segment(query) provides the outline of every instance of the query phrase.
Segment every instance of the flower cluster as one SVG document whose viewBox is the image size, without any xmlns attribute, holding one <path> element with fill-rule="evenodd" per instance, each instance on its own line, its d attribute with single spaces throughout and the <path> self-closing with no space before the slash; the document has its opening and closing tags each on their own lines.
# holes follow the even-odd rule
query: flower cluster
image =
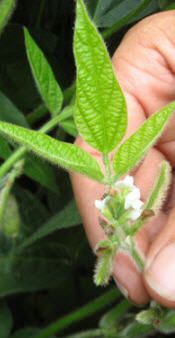
<svg viewBox="0 0 175 338">
<path fill-rule="evenodd" d="M 127 193 L 125 197 L 125 202 L 124 206 L 125 210 L 130 210 L 130 219 L 133 220 L 137 220 L 140 216 L 143 210 L 143 204 L 144 204 L 140 199 L 140 191 L 134 184 L 134 178 L 131 176 L 126 176 L 124 179 L 115 183 L 115 189 L 120 193 L 126 191 Z"/>
<path fill-rule="evenodd" d="M 117 192 L 117 196 L 116 203 L 123 205 L 124 209 L 123 212 L 124 214 L 127 210 L 127 215 L 129 220 L 133 221 L 137 220 L 140 216 L 143 210 L 143 204 L 144 204 L 140 199 L 140 191 L 134 184 L 134 178 L 131 176 L 126 176 L 123 180 L 117 181 L 114 186 L 114 190 Z M 108 196 L 107 195 L 104 199 L 100 200 L 96 200 L 95 203 L 96 208 L 100 210 L 103 213 L 105 209 L 108 205 L 112 197 Z"/>
</svg>

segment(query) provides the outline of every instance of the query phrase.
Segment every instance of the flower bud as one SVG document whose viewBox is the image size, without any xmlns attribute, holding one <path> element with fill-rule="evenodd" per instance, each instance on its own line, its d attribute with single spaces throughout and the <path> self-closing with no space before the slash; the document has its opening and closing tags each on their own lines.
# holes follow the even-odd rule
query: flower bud
<svg viewBox="0 0 175 338">
<path fill-rule="evenodd" d="M 2 219 L 1 219 L 0 223 L 0 227 L 6 236 L 14 238 L 15 237 L 19 234 L 21 221 L 19 212 L 17 202 L 14 196 L 12 195 L 10 195 L 8 199 L 6 207 L 3 213 Z"/>
</svg>

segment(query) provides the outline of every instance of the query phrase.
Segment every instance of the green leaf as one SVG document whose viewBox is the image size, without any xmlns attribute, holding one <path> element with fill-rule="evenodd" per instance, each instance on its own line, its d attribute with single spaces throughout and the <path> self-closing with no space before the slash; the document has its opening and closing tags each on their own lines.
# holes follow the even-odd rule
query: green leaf
<svg viewBox="0 0 175 338">
<path fill-rule="evenodd" d="M 96 21 L 98 26 L 101 27 L 110 27 L 113 25 L 117 26 L 116 27 L 116 31 L 123 26 L 128 24 L 130 20 L 134 18 L 148 6 L 152 0 L 125 0 L 114 4 L 112 8 L 108 7 L 107 10 L 102 12 L 100 11 L 101 7 L 97 8 L 96 17 Z"/>
<path fill-rule="evenodd" d="M 145 209 L 150 209 L 154 211 L 156 213 L 159 211 L 163 204 L 165 200 L 166 195 L 170 184 L 171 182 L 171 169 L 170 165 L 167 161 L 163 161 L 160 166 L 160 170 L 156 181 L 153 187 L 152 191 L 144 208 Z"/>
<path fill-rule="evenodd" d="M 171 182 L 171 168 L 170 164 L 166 161 L 163 161 L 160 166 L 159 172 L 158 175 L 151 192 L 144 206 L 144 211 L 151 210 L 156 214 L 158 213 L 162 206 L 165 200 L 169 186 Z M 131 234 L 134 235 L 149 218 L 149 216 L 148 215 L 148 219 L 146 215 L 146 218 L 144 217 L 139 218 L 133 225 L 131 229 Z"/>
<path fill-rule="evenodd" d="M 52 253 L 50 253 L 51 249 L 48 250 L 44 245 L 40 253 L 32 251 L 28 253 L 24 253 L 21 255 L 14 252 L 9 254 L 9 256 L 1 256 L 0 265 L 0 273 L 1 277 L 0 282 L 0 297 L 17 293 L 29 292 L 34 291 L 47 289 L 59 287 L 60 284 L 64 282 L 67 278 L 70 278 L 71 271 L 70 269 L 69 262 L 65 261 L 60 255 L 60 246 L 55 244 L 54 249 L 52 245 Z"/>
<path fill-rule="evenodd" d="M 4 140 L 4 138 L 0 136 L 0 157 L 4 159 L 7 159 L 11 154 L 11 150 L 6 140 Z"/>
<path fill-rule="evenodd" d="M 119 5 L 122 1 L 120 0 L 97 0 L 97 1 L 96 5 L 92 14 L 93 19 L 97 25 L 100 18 L 104 15 L 110 10 L 114 7 Z"/>
<path fill-rule="evenodd" d="M 17 331 L 11 336 L 9 337 L 12 338 L 35 338 L 38 336 L 35 336 L 41 332 L 41 329 L 37 328 L 24 328 L 26 329 L 21 329 Z M 56 336 L 51 335 L 49 336 L 47 337 L 49 338 L 56 338 Z"/>
<path fill-rule="evenodd" d="M 7 201 L 5 206 L 5 210 L 1 211 L 2 206 L 3 208 L 1 197 L 3 193 L 3 189 L 1 189 L 0 194 L 0 203 L 1 201 L 0 210 L 0 216 L 1 214 L 0 222 L 0 228 L 3 233 L 8 237 L 14 238 L 18 236 L 20 231 L 21 221 L 18 205 L 16 200 L 14 196 L 12 195 L 10 195 Z"/>
<path fill-rule="evenodd" d="M 148 335 L 152 335 L 155 331 L 155 330 L 152 326 L 148 325 L 143 325 L 134 321 L 130 324 L 126 325 L 122 332 L 120 336 L 120 338 L 139 338 L 146 338 L 150 336 Z"/>
<path fill-rule="evenodd" d="M 64 209 L 55 215 L 47 222 L 23 242 L 21 246 L 23 248 L 33 244 L 37 241 L 49 235 L 58 230 L 70 227 L 77 225 L 81 223 L 81 219 L 74 201 L 71 201 Z"/>
<path fill-rule="evenodd" d="M 75 119 L 77 127 L 81 136 L 93 147 L 104 153 L 108 153 L 113 150 L 123 137 L 125 133 L 127 124 L 127 110 L 124 96 L 115 76 L 107 50 L 103 41 L 89 17 L 82 0 L 77 0 L 77 15 L 75 27 L 74 42 L 74 51 L 77 68 L 77 91 L 76 96 Z"/>
<path fill-rule="evenodd" d="M 77 135 L 77 129 L 73 119 L 69 119 L 69 120 L 64 121 L 60 123 L 60 128 L 61 126 L 63 130 L 64 130 L 69 134 L 74 137 L 78 136 Z"/>
<path fill-rule="evenodd" d="M 167 310 L 165 314 L 164 314 L 162 319 L 161 317 L 160 323 L 158 328 L 158 332 L 159 330 L 160 332 L 165 334 L 166 336 L 166 334 L 175 333 L 175 314 L 174 310 Z"/>
<path fill-rule="evenodd" d="M 148 150 L 153 146 L 158 139 L 162 133 L 165 127 L 168 120 L 173 113 L 175 109 L 175 102 L 172 102 L 158 112 L 153 115 L 148 119 L 145 122 L 136 132 L 127 139 L 125 143 L 121 145 L 117 153 L 115 154 L 113 162 L 114 169 L 116 173 L 118 178 L 126 173 L 130 170 L 134 168 L 143 158 Z"/>
<path fill-rule="evenodd" d="M 104 286 L 108 284 L 112 273 L 112 265 L 113 257 L 111 253 L 111 251 L 106 251 L 106 252 L 99 256 L 96 263 L 94 277 L 94 283 L 98 286 L 102 285 Z"/>
<path fill-rule="evenodd" d="M 1 300 L 0 303 L 0 334 L 1 338 L 8 338 L 12 328 L 13 322 L 13 320 L 11 312 L 7 304 L 4 300 Z"/>
<path fill-rule="evenodd" d="M 96 160 L 81 148 L 72 144 L 67 143 L 59 141 L 49 136 L 37 131 L 33 131 L 4 122 L 0 122 L 0 133 L 16 142 L 17 142 L 26 146 L 28 150 L 32 151 L 45 159 L 68 170 L 75 171 L 88 176 L 98 181 L 103 181 L 103 175 L 99 166 Z"/>
<path fill-rule="evenodd" d="M 56 80 L 55 76 L 52 69 L 40 48 L 37 45 L 31 36 L 26 28 L 24 30 L 25 40 L 27 55 L 30 65 L 33 76 L 37 86 L 39 92 L 46 106 L 50 112 L 53 116 L 57 115 L 60 111 L 62 105 L 63 99 L 63 95 L 59 85 Z"/>
<path fill-rule="evenodd" d="M 52 191 L 56 192 L 58 191 L 57 186 L 57 184 L 54 171 L 50 164 L 45 162 L 40 158 L 38 158 L 35 156 L 31 156 L 31 154 L 27 154 L 24 167 L 24 171 L 26 175 L 38 182 L 43 186 Z"/>
<path fill-rule="evenodd" d="M 16 183 L 14 188 L 15 195 L 17 199 L 19 207 L 20 214 L 22 219 L 21 234 L 21 238 L 23 239 L 32 234 L 43 224 L 47 221 L 50 215 L 46 205 L 40 200 L 36 193 L 33 193 L 28 190 L 23 188 L 19 185 Z"/>
<path fill-rule="evenodd" d="M 16 1 L 14 0 L 1 0 L 0 5 L 0 33 L 1 33 L 11 16 L 15 7 Z"/>
<path fill-rule="evenodd" d="M 131 307 L 132 305 L 126 300 L 124 300 L 118 304 L 111 309 L 101 317 L 99 324 L 100 327 L 105 328 L 115 327 L 120 320 L 123 319 L 123 318 Z"/>
<path fill-rule="evenodd" d="M 0 120 L 12 123 L 26 127 L 28 127 L 28 124 L 23 114 L 13 103 L 9 98 L 0 91 Z"/>
</svg>

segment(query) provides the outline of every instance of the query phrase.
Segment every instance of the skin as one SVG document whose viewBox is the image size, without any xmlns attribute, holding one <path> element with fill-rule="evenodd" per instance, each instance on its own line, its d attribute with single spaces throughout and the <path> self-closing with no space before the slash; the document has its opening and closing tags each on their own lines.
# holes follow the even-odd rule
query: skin
<svg viewBox="0 0 175 338">
<path fill-rule="evenodd" d="M 146 18 L 129 30 L 114 55 L 112 60 L 115 72 L 126 97 L 129 114 L 129 123 L 126 138 L 130 135 L 152 114 L 175 99 L 175 10 L 155 14 Z M 172 182 L 165 206 L 161 212 L 156 216 L 139 231 L 135 239 L 139 249 L 145 255 L 146 263 L 144 272 L 139 271 L 130 257 L 121 252 L 116 255 L 113 270 L 113 276 L 116 283 L 125 295 L 136 304 L 141 305 L 147 303 L 151 298 L 168 307 L 175 307 L 175 285 L 173 281 L 175 277 L 173 262 L 175 262 L 175 198 L 174 179 L 172 174 Z M 151 149 L 144 160 L 134 173 L 135 183 L 140 189 L 143 202 L 147 198 L 159 170 L 160 163 L 166 158 L 173 168 L 175 164 L 175 113 L 156 146 Z M 94 206 L 94 199 L 100 199 L 103 193 L 103 186 L 81 175 L 73 173 L 71 178 L 75 196 L 83 221 L 86 234 L 93 249 L 98 241 L 104 238 L 104 234 L 98 222 L 98 212 Z M 100 154 L 86 144 L 79 136 L 75 142 L 94 156 L 101 163 Z"/>
</svg>

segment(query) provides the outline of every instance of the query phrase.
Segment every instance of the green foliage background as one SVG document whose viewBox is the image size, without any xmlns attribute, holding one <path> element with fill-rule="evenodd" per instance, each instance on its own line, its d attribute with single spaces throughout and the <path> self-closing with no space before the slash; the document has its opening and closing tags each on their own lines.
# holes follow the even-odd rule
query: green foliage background
<svg viewBox="0 0 175 338">
<path fill-rule="evenodd" d="M 90 250 L 82 227 L 81 220 L 74 201 L 69 179 L 66 173 L 28 153 L 25 157 L 25 169 L 23 174 L 15 183 L 12 191 L 17 201 L 22 221 L 19 235 L 17 240 L 9 239 L 1 228 L 0 239 L 0 294 L 1 298 L 0 307 L 0 338 L 8 338 L 81 337 L 117 337 L 114 332 L 126 313 L 130 305 L 119 296 L 118 292 L 110 288 L 105 290 L 95 287 L 92 280 L 92 273 L 94 262 L 94 258 Z M 14 123 L 23 126 L 37 129 L 50 119 L 47 109 L 42 102 L 35 86 L 26 56 L 23 32 L 23 26 L 27 27 L 35 40 L 44 52 L 64 93 L 64 105 L 74 101 L 74 92 L 75 68 L 72 49 L 72 43 L 75 9 L 75 4 L 73 0 L 23 0 L 19 0 L 12 16 L 0 37 L 0 120 Z M 106 40 L 110 53 L 114 51 L 125 33 L 135 22 L 152 13 L 175 6 L 171 0 L 87 0 L 86 3 L 93 18 Z M 50 134 L 55 138 L 72 142 L 77 130 L 72 120 L 72 110 L 66 111 L 67 118 L 60 122 L 59 126 L 53 129 Z M 131 327 L 128 332 L 123 333 L 123 337 L 144 337 L 153 332 L 149 327 L 144 329 L 138 325 Z M 1 164 L 14 152 L 14 146 L 9 146 L 4 140 L 0 138 L 0 156 Z M 121 303 L 119 308 L 116 304 L 111 313 L 110 307 L 116 300 Z M 60 320 L 58 319 L 77 309 L 82 309 Z M 105 294 L 94 303 L 93 299 Z M 88 332 L 74 335 L 77 331 Z M 136 308 L 132 307 L 133 315 Z M 88 301 L 89 305 L 83 307 Z M 53 322 L 54 326 L 48 326 Z"/>
</svg>

